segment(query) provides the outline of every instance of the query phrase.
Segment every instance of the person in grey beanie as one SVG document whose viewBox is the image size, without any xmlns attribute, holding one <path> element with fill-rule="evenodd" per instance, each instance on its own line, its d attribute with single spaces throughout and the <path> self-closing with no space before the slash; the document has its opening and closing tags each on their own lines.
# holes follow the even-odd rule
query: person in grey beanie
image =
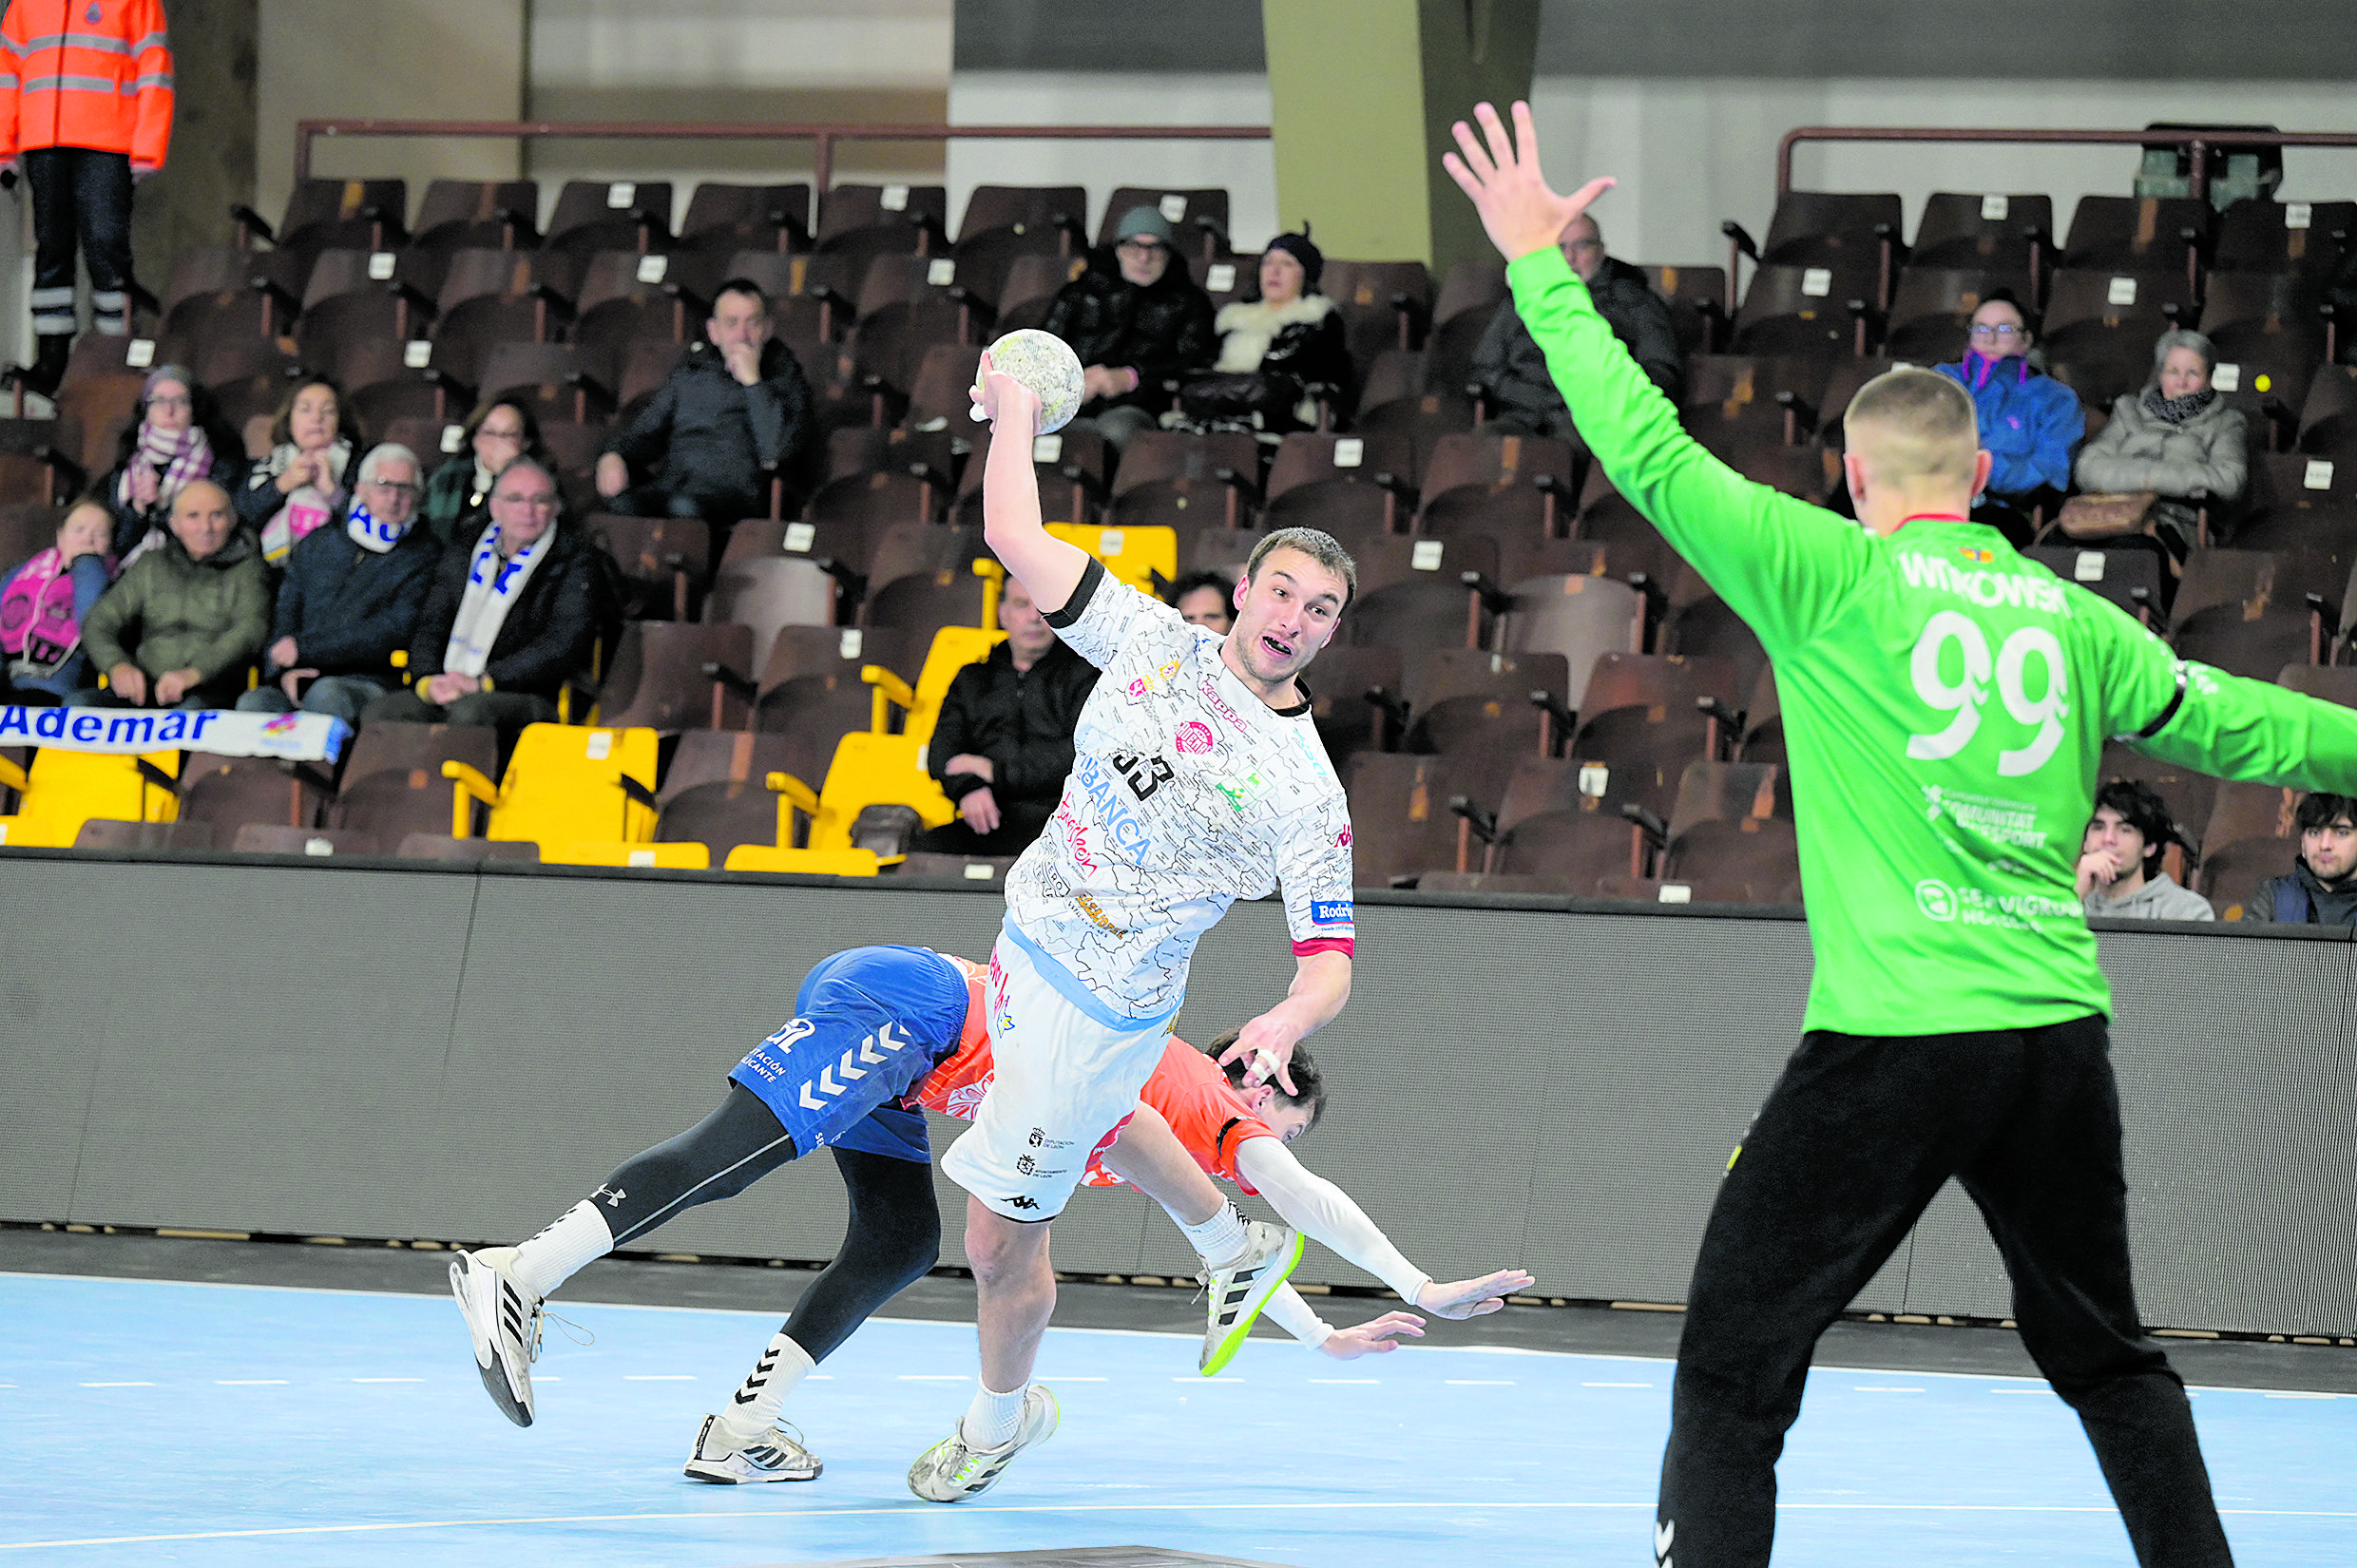
<svg viewBox="0 0 2357 1568">
<path fill-rule="evenodd" d="M 1213 308 L 1207 295 L 1194 281 L 1185 259 L 1175 253 L 1173 228 L 1155 208 L 1141 205 L 1125 213 L 1117 227 L 1115 244 L 1094 251 L 1083 273 L 1058 293 L 1042 326 L 1072 347 L 1083 366 L 1087 397 L 1077 418 L 1091 423 L 1117 451 L 1140 431 L 1153 427 L 1172 401 L 1169 383 L 1188 372 L 1210 366 L 1217 351 Z"/>
</svg>

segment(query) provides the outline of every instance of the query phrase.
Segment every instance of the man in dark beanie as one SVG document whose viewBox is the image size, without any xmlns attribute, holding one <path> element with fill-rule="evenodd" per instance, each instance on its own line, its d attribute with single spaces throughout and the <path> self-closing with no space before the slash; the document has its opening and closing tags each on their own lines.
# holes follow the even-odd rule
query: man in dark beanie
<svg viewBox="0 0 2357 1568">
<path fill-rule="evenodd" d="M 1220 339 L 1215 376 L 1181 392 L 1181 408 L 1198 424 L 1281 432 L 1316 424 L 1318 395 L 1348 406 L 1354 378 L 1346 328 L 1334 302 L 1318 291 L 1324 257 L 1305 232 L 1281 234 L 1269 242 L 1255 267 L 1255 293 L 1223 307 L 1214 321 Z"/>
<path fill-rule="evenodd" d="M 1093 252 L 1085 271 L 1058 293 L 1042 326 L 1070 345 L 1083 365 L 1087 396 L 1077 417 L 1093 424 L 1109 445 L 1120 450 L 1139 431 L 1153 427 L 1170 404 L 1169 380 L 1210 364 L 1215 353 L 1212 305 L 1172 246 L 1175 237 L 1171 225 L 1154 207 L 1140 205 L 1121 216 L 1113 246 Z"/>
</svg>

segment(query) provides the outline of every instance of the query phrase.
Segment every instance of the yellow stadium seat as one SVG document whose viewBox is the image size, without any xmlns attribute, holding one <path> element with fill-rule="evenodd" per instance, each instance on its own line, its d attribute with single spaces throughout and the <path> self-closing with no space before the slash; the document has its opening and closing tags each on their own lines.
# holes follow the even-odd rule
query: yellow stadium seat
<svg viewBox="0 0 2357 1568">
<path fill-rule="evenodd" d="M 1114 527 L 1064 523 L 1046 524 L 1048 533 L 1075 545 L 1100 561 L 1114 578 L 1157 598 L 1163 589 L 1154 580 L 1159 575 L 1163 585 L 1176 581 L 1178 574 L 1178 549 L 1176 529 L 1166 526 Z"/>
<path fill-rule="evenodd" d="M 807 845 L 815 851 L 850 849 L 851 830 L 862 809 L 874 804 L 905 804 L 915 810 L 925 829 L 944 826 L 955 816 L 955 809 L 936 782 L 919 764 L 922 746 L 907 736 L 854 732 L 841 737 L 821 790 L 814 793 L 805 782 L 779 772 L 767 774 L 766 785 L 779 796 L 778 846 L 793 844 L 794 812 L 799 810 L 813 818 Z"/>
<path fill-rule="evenodd" d="M 0 816 L 0 844 L 18 847 L 71 847 L 85 822 L 93 818 L 144 822 L 176 821 L 179 804 L 175 789 L 182 755 L 176 749 L 135 755 L 78 752 L 45 746 L 35 755 L 29 771 L 0 756 L 0 781 L 20 794 L 19 810 L 13 816 Z"/>
<path fill-rule="evenodd" d="M 881 859 L 871 851 L 862 849 L 816 850 L 777 848 L 745 844 L 731 850 L 722 869 L 733 871 L 770 871 L 817 875 L 875 876 L 882 866 L 898 864 L 903 857 Z"/>
<path fill-rule="evenodd" d="M 923 745 L 930 739 L 945 697 L 957 673 L 967 665 L 983 660 L 1006 637 L 1003 631 L 951 625 L 937 630 L 915 686 L 911 687 L 883 665 L 865 665 L 860 678 L 875 689 L 872 731 L 878 735 L 889 734 L 891 708 L 895 705 L 907 710 L 902 734 Z"/>
<path fill-rule="evenodd" d="M 523 730 L 500 785 L 495 789 L 486 775 L 461 761 L 445 761 L 442 775 L 453 781 L 452 836 L 470 837 L 472 801 L 481 801 L 490 809 L 484 837 L 495 840 L 529 840 L 542 844 L 546 860 L 550 847 L 581 842 L 616 841 L 642 844 L 652 841 L 657 816 L 653 788 L 658 767 L 658 734 L 650 728 L 607 729 L 535 723 Z"/>
<path fill-rule="evenodd" d="M 541 859 L 544 864 L 647 869 L 709 870 L 710 851 L 704 844 L 690 841 L 648 842 L 623 840 L 578 840 L 543 844 Z"/>
</svg>

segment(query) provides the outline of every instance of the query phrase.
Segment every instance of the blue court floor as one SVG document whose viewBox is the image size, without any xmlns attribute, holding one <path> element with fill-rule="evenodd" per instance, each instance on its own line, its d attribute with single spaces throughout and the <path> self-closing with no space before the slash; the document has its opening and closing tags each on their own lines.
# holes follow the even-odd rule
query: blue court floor
<svg viewBox="0 0 2357 1568">
<path fill-rule="evenodd" d="M 880 1319 L 860 1331 L 788 1405 L 828 1468 L 815 1483 L 714 1488 L 679 1473 L 701 1415 L 728 1394 L 776 1326 L 766 1314 L 556 1304 L 595 1339 L 577 1346 L 552 1323 L 539 1370 L 540 1424 L 514 1429 L 482 1393 L 454 1305 L 436 1297 L 0 1274 L 0 1560 L 67 1564 L 776 1564 L 975 1550 L 1143 1543 L 1313 1568 L 1417 1568 L 1485 1561 L 1645 1564 L 1671 1367 L 1661 1361 L 1423 1347 L 1342 1365 L 1281 1341 L 1254 1342 L 1218 1381 L 1195 1377 L 1193 1340 L 1086 1329 L 1051 1332 L 1041 1371 L 1064 1401 L 1064 1426 L 978 1502 L 946 1508 L 913 1501 L 902 1480 L 910 1459 L 945 1433 L 972 1392 L 971 1327 Z M 2041 1386 L 1996 1377 L 1819 1370 L 1783 1466 L 1778 1564 L 2128 1564 L 2132 1558 L 2075 1420 Z M 2231 1538 L 2248 1564 L 2342 1566 L 2357 1559 L 2357 1398 L 2203 1388 L 2194 1405 Z"/>
</svg>

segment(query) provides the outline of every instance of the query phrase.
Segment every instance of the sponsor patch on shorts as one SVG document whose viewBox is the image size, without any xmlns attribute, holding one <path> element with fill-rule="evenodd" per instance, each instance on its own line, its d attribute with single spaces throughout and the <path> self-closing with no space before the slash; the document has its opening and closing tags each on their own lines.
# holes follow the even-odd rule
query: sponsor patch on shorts
<svg viewBox="0 0 2357 1568">
<path fill-rule="evenodd" d="M 1324 926 L 1345 925 L 1353 924 L 1353 902 L 1347 900 L 1317 900 L 1311 904 L 1311 918 L 1313 925 Z"/>
</svg>

